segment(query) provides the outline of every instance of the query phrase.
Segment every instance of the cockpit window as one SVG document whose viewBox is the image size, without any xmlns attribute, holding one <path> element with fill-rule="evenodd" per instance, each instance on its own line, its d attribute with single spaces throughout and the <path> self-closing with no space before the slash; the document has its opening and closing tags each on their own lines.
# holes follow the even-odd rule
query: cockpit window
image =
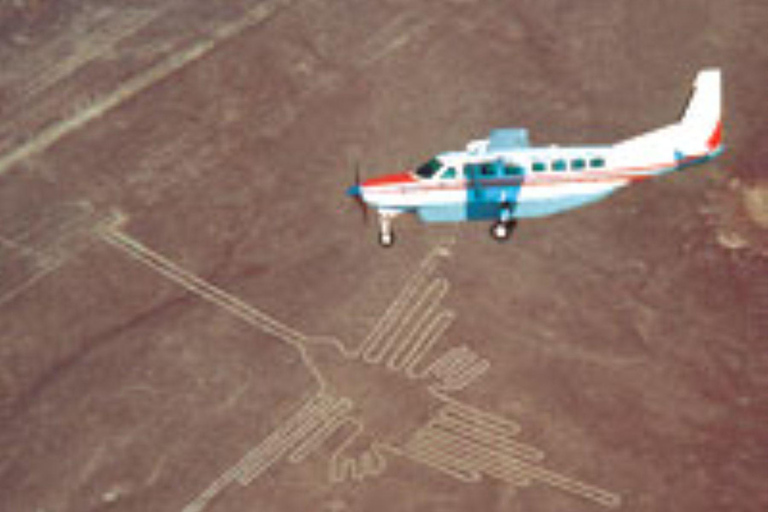
<svg viewBox="0 0 768 512">
<path fill-rule="evenodd" d="M 449 167 L 442 173 L 441 178 L 444 179 L 455 179 L 457 175 L 456 169 L 453 167 Z"/>
<path fill-rule="evenodd" d="M 416 169 L 415 173 L 420 177 L 426 179 L 432 178 L 443 166 L 443 165 L 437 158 L 433 158 L 427 162 Z"/>
</svg>

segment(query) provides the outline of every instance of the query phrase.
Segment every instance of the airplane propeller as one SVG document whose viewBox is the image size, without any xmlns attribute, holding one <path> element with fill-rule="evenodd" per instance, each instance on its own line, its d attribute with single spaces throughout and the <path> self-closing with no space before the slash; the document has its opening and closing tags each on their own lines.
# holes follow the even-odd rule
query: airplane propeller
<svg viewBox="0 0 768 512">
<path fill-rule="evenodd" d="M 361 185 L 362 182 L 359 163 L 355 163 L 354 181 L 354 185 L 347 190 L 347 195 L 353 198 L 360 208 L 362 213 L 363 223 L 368 224 L 368 208 L 362 196 Z"/>
</svg>

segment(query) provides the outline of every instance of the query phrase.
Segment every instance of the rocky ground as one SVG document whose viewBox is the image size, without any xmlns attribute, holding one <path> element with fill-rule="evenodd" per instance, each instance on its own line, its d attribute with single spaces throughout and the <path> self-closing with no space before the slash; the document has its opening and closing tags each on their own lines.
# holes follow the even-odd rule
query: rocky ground
<svg viewBox="0 0 768 512">
<path fill-rule="evenodd" d="M 2 0 L 0 4 L 0 510 L 9 512 L 128 511 L 530 511 L 619 509 L 637 511 L 763 511 L 768 505 L 767 427 L 768 196 L 765 86 L 768 70 L 767 9 L 758 1 L 519 1 L 181 0 Z M 712 163 L 628 188 L 606 201 L 565 215 L 522 223 L 510 244 L 493 243 L 485 225 L 436 226 L 398 219 L 398 246 L 385 252 L 344 192 L 359 161 L 366 175 L 397 171 L 503 126 L 528 126 L 536 144 L 610 142 L 675 120 L 684 105 L 697 69 L 722 66 L 725 85 L 725 155 Z"/>
</svg>

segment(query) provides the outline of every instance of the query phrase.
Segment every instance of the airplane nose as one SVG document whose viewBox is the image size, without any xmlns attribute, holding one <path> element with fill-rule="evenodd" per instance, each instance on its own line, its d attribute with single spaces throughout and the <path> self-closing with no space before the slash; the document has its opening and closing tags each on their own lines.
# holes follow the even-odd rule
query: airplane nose
<svg viewBox="0 0 768 512">
<path fill-rule="evenodd" d="M 346 194 L 351 197 L 360 197 L 361 195 L 361 186 L 357 184 L 351 186 L 347 189 Z"/>
<path fill-rule="evenodd" d="M 368 215 L 368 209 L 365 200 L 362 195 L 362 187 L 359 182 L 349 187 L 346 192 L 347 196 L 351 197 L 357 203 L 361 210 L 363 218 L 364 223 L 368 222 L 367 221 Z"/>
</svg>

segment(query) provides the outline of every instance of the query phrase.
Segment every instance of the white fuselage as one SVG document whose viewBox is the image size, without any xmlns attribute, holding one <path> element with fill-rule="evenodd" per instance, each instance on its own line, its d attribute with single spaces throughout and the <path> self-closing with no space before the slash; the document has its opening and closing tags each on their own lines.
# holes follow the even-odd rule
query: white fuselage
<svg viewBox="0 0 768 512">
<path fill-rule="evenodd" d="M 695 92 L 682 119 L 678 122 L 615 144 L 605 145 L 564 147 L 558 146 L 530 147 L 527 130 L 516 128 L 493 130 L 489 138 L 470 142 L 464 151 L 442 153 L 415 170 L 371 179 L 354 188 L 353 193 L 388 217 L 405 212 L 417 213 L 424 221 L 457 221 L 487 219 L 508 219 L 547 216 L 598 201 L 630 183 L 683 168 L 710 159 L 722 151 L 720 112 L 720 70 L 704 70 L 697 75 Z"/>
</svg>

